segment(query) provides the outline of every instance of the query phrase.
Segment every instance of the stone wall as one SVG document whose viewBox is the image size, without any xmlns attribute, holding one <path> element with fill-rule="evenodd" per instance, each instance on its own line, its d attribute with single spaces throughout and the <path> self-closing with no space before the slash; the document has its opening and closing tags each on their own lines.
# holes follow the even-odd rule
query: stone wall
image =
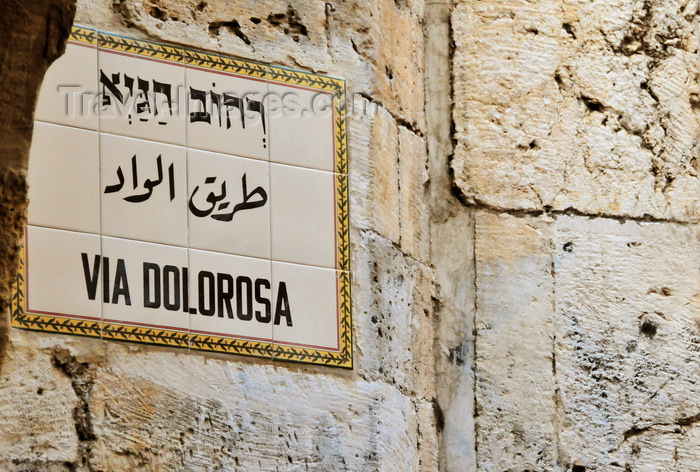
<svg viewBox="0 0 700 472">
<path fill-rule="evenodd" d="M 353 105 L 349 124 L 355 369 L 345 371 L 11 330 L 0 385 L 0 469 L 11 471 L 213 470 L 420 471 L 700 471 L 700 312 L 698 146 L 698 0 L 432 0 L 226 2 L 222 0 L 79 0 L 75 22 L 135 37 L 159 40 L 346 78 Z"/>
<path fill-rule="evenodd" d="M 698 3 L 694 1 L 652 0 L 506 2 L 485 0 L 457 2 L 451 17 L 454 37 L 454 114 L 456 149 L 452 163 L 458 197 L 474 211 L 476 439 L 478 471 L 647 471 L 700 471 L 700 390 L 696 383 L 700 365 L 698 222 Z"/>
</svg>

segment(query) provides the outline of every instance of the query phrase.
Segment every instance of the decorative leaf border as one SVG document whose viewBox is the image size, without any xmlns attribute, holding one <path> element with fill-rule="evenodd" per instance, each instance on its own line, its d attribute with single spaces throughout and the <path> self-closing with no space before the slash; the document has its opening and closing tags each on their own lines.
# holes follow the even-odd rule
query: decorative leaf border
<svg viewBox="0 0 700 472">
<path fill-rule="evenodd" d="M 108 340 L 130 342 L 257 357 L 261 358 L 353 369 L 353 359 L 349 226 L 349 203 L 346 90 L 344 80 L 331 77 L 243 60 L 206 52 L 135 39 L 74 25 L 71 35 L 71 40 L 117 51 L 193 66 L 217 70 L 272 82 L 314 89 L 333 94 L 335 153 L 335 180 L 337 260 L 337 290 L 340 352 L 296 347 L 277 344 L 171 330 L 140 327 L 55 316 L 26 313 L 26 266 L 26 246 L 22 244 L 19 268 L 13 288 L 11 307 L 12 326 L 21 329 L 103 338 Z"/>
<path fill-rule="evenodd" d="M 176 331 L 157 328 L 139 327 L 124 325 L 113 323 L 100 323 L 101 330 L 103 339 L 128 342 L 134 342 L 144 344 L 153 344 L 184 348 L 189 348 L 188 332 L 184 331 Z"/>
<path fill-rule="evenodd" d="M 98 48 L 135 54 L 155 59 L 159 59 L 179 63 L 184 63 L 185 59 L 185 50 L 181 48 L 154 42 L 135 39 L 119 35 L 97 31 L 98 41 Z"/>
<path fill-rule="evenodd" d="M 97 45 L 97 32 L 94 30 L 77 26 L 74 26 L 69 36 L 69 40 L 92 45 Z"/>
</svg>

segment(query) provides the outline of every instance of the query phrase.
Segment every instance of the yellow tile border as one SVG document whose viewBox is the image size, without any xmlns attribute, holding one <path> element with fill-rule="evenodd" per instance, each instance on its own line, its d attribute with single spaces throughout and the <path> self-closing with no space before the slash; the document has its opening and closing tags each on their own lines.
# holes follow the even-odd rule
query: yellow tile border
<svg viewBox="0 0 700 472">
<path fill-rule="evenodd" d="M 73 26 L 72 30 L 69 37 L 69 40 L 73 41 L 92 45 L 97 46 L 97 33 L 95 30 L 78 26 Z"/>
<path fill-rule="evenodd" d="M 234 58 L 187 48 L 185 51 L 185 61 L 187 65 L 226 72 L 264 80 L 268 75 L 268 66 L 256 63 Z"/>
<path fill-rule="evenodd" d="M 232 337 L 207 335 L 190 332 L 77 319 L 52 315 L 26 313 L 26 246 L 22 244 L 20 252 L 20 266 L 14 283 L 11 304 L 11 325 L 20 329 L 103 338 L 108 340 L 177 347 L 194 350 L 216 352 L 352 369 L 353 365 L 353 340 L 352 331 L 349 220 L 348 152 L 347 145 L 347 106 L 345 82 L 341 79 L 238 59 L 191 49 L 135 39 L 78 26 L 74 26 L 70 37 L 72 41 L 93 45 L 110 50 L 246 76 L 255 79 L 313 89 L 333 94 L 335 171 L 336 234 L 337 248 L 337 293 L 339 325 L 339 352 L 282 345 L 271 342 L 245 340 Z"/>
<path fill-rule="evenodd" d="M 189 346 L 187 330 L 183 331 L 170 330 L 162 328 L 140 327 L 116 323 L 108 323 L 102 322 L 100 325 L 103 339 L 115 340 L 116 341 L 134 342 L 143 344 L 158 345 L 186 348 Z"/>
<path fill-rule="evenodd" d="M 147 58 L 157 59 L 182 64 L 184 65 L 185 49 L 160 43 L 135 39 L 115 34 L 98 31 L 98 48 L 143 56 Z"/>
<path fill-rule="evenodd" d="M 271 359 L 273 357 L 274 347 L 272 343 L 261 341 L 253 341 L 240 339 L 233 337 L 229 337 L 194 333 L 190 333 L 189 336 L 191 350 L 207 351 L 258 357 Z"/>
</svg>

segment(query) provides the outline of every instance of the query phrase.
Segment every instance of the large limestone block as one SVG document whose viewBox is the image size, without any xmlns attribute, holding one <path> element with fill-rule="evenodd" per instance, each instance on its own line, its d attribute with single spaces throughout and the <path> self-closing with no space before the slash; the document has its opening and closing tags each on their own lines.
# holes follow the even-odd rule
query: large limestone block
<svg viewBox="0 0 700 472">
<path fill-rule="evenodd" d="M 615 465 L 633 464 L 632 470 L 697 470 L 700 463 L 696 428 L 700 417 L 700 388 L 697 382 L 700 365 L 698 353 L 700 338 L 700 248 L 697 227 L 666 223 L 621 223 L 615 220 L 562 217 L 557 220 L 555 269 L 557 335 L 556 342 L 556 376 L 561 415 L 561 449 L 564 462 L 605 470 Z M 692 468 L 669 468 L 676 448 L 686 464 L 695 462 Z"/>
<path fill-rule="evenodd" d="M 553 223 L 546 218 L 518 218 L 505 214 L 477 212 L 475 226 L 476 286 L 476 377 L 477 465 L 482 471 L 526 470 L 555 471 L 556 449 L 554 382 L 552 353 L 553 337 L 552 309 L 554 296 L 551 250 Z"/>
<path fill-rule="evenodd" d="M 400 205 L 398 160 L 399 146 L 397 124 L 391 115 L 382 107 L 373 107 L 363 98 L 356 98 L 356 107 L 365 107 L 373 113 L 356 115 L 350 124 L 349 137 L 349 144 L 352 154 L 350 161 L 351 222 L 354 226 L 364 229 L 373 229 L 398 244 L 400 240 Z"/>
<path fill-rule="evenodd" d="M 456 183 L 466 200 L 481 202 L 496 208 L 534 210 L 571 208 L 586 213 L 696 221 L 700 216 L 697 170 L 699 125 L 697 107 L 698 37 L 693 25 L 698 3 L 665 0 L 567 1 L 559 0 L 502 2 L 495 0 L 460 2 L 452 15 L 456 49 L 454 58 L 455 124 L 457 143 L 453 165 Z"/>
<path fill-rule="evenodd" d="M 399 170 L 400 208 L 400 237 L 402 250 L 421 261 L 426 262 L 430 256 L 430 211 L 428 205 L 426 189 L 428 178 L 426 144 L 424 139 L 403 126 L 399 130 Z"/>
<path fill-rule="evenodd" d="M 82 400 L 89 397 L 90 386 L 82 371 L 86 361 L 100 358 L 100 344 L 99 340 L 73 339 L 12 329 L 10 333 L 11 344 L 0 380 L 0 452 L 0 469 L 6 471 L 63 471 L 80 464 L 81 441 L 90 436 L 91 415 L 84 415 Z M 88 353 L 78 361 L 70 352 L 81 352 Z"/>
<path fill-rule="evenodd" d="M 208 359 L 197 354 L 175 354 L 166 352 L 137 352 L 119 345 L 109 344 L 109 364 L 103 366 L 93 388 L 91 408 L 94 412 L 96 439 L 92 444 L 92 470 L 179 470 L 184 471 L 247 470 L 387 470 L 418 471 L 418 425 L 421 419 L 413 402 L 394 387 L 381 382 L 357 381 L 346 376 L 296 371 L 292 368 Z"/>
<path fill-rule="evenodd" d="M 434 293 L 432 272 L 421 264 L 405 256 L 387 239 L 372 233 L 364 233 L 358 236 L 359 243 L 355 249 L 357 260 L 353 285 L 355 330 L 357 347 L 356 356 L 358 373 L 364 378 L 377 381 L 382 380 L 397 387 L 408 395 L 431 400 L 435 394 L 435 374 L 433 358 L 433 301 Z"/>
</svg>

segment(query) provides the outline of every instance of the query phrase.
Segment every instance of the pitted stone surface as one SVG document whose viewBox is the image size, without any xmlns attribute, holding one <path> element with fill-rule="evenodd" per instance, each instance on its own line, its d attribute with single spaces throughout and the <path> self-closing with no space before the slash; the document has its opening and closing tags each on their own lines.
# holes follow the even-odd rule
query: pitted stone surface
<svg viewBox="0 0 700 472">
<path fill-rule="evenodd" d="M 459 2 L 452 17 L 456 48 L 454 62 L 455 90 L 454 116 L 457 144 L 453 165 L 456 183 L 465 199 L 502 209 L 543 210 L 576 210 L 583 213 L 691 221 L 698 221 L 700 189 L 697 176 L 699 122 L 697 102 L 698 86 L 698 34 L 692 22 L 697 10 L 697 2 L 657 0 L 580 1 L 501 2 L 495 1 Z"/>
</svg>

